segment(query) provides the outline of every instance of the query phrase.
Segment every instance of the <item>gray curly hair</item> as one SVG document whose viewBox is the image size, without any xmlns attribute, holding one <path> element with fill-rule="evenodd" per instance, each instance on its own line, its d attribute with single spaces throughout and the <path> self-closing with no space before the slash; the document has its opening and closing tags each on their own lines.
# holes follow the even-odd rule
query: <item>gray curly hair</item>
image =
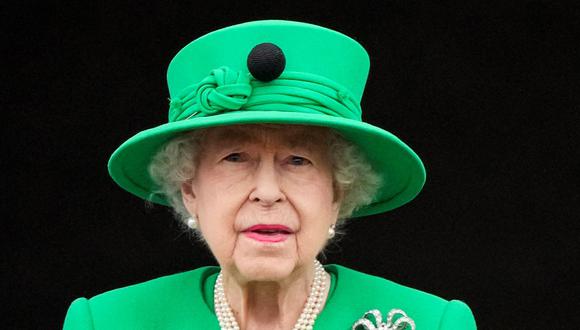
<svg viewBox="0 0 580 330">
<path fill-rule="evenodd" d="M 334 186 L 335 196 L 341 196 L 341 201 L 337 225 L 340 226 L 355 210 L 372 202 L 375 194 L 382 183 L 382 178 L 377 174 L 357 147 L 348 141 L 333 129 L 320 127 L 323 137 L 322 141 L 326 144 L 333 171 Z M 205 128 L 186 133 L 175 138 L 166 143 L 155 155 L 148 168 L 149 173 L 154 182 L 158 185 L 158 190 L 153 194 L 163 194 L 173 209 L 174 216 L 184 225 L 191 216 L 183 204 L 181 189 L 182 183 L 194 177 L 198 154 L 204 142 L 204 138 L 209 128 Z M 282 125 L 268 124 L 256 124 L 250 126 L 278 128 Z"/>
</svg>

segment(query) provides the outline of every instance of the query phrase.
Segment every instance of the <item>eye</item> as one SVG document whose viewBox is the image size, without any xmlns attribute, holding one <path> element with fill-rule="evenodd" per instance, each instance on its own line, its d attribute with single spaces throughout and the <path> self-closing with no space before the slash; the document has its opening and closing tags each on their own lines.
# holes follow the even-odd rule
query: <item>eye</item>
<svg viewBox="0 0 580 330">
<path fill-rule="evenodd" d="M 232 154 L 228 154 L 224 159 L 225 161 L 232 162 L 240 162 L 244 160 L 245 159 L 241 153 L 230 153 Z"/>
<path fill-rule="evenodd" d="M 297 156 L 290 156 L 289 161 L 290 164 L 296 166 L 302 166 L 311 164 L 311 162 L 307 159 L 303 157 Z"/>
</svg>

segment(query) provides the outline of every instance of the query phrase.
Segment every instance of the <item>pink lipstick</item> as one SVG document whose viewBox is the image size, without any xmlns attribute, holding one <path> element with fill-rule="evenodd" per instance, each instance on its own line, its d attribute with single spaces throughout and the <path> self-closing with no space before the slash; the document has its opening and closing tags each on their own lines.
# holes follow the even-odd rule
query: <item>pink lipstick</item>
<svg viewBox="0 0 580 330">
<path fill-rule="evenodd" d="M 289 235 L 293 233 L 291 229 L 286 226 L 280 225 L 267 225 L 261 224 L 259 225 L 255 225 L 243 231 L 244 234 L 249 238 L 256 240 L 260 242 L 269 242 L 273 243 L 277 242 L 281 242 L 287 239 Z"/>
</svg>

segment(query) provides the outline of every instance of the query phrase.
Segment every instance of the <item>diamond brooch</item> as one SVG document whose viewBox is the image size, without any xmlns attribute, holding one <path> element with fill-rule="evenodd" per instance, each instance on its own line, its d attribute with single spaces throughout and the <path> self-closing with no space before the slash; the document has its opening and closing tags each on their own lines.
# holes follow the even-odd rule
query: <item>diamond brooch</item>
<svg viewBox="0 0 580 330">
<path fill-rule="evenodd" d="M 386 323 L 382 323 L 382 316 L 380 310 L 374 309 L 365 313 L 362 318 L 356 321 L 352 326 L 352 330 L 415 330 L 415 323 L 402 309 L 392 309 L 387 316 Z"/>
</svg>

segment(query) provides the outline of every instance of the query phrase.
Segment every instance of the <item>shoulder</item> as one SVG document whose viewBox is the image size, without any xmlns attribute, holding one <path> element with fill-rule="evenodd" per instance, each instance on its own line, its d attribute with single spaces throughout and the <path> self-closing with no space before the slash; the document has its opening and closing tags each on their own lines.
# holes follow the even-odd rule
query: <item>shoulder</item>
<svg viewBox="0 0 580 330">
<path fill-rule="evenodd" d="M 173 274 L 160 277 L 143 282 L 115 289 L 102 293 L 91 298 L 91 303 L 108 302 L 106 303 L 130 301 L 140 298 L 154 298 L 165 299 L 169 293 L 174 293 L 183 295 L 186 288 L 190 288 L 195 284 L 199 284 L 207 277 L 219 271 L 217 267 L 208 266 L 188 271 Z"/>
<path fill-rule="evenodd" d="M 344 290 L 354 290 L 353 294 L 360 295 L 367 299 L 373 300 L 377 299 L 382 299 L 382 297 L 389 297 L 391 301 L 398 302 L 402 302 L 411 300 L 417 303 L 425 303 L 434 306 L 441 306 L 447 303 L 447 300 L 432 294 L 396 283 L 381 277 L 361 272 L 339 265 L 329 265 L 327 270 L 336 272 L 337 276 L 337 286 Z"/>
<path fill-rule="evenodd" d="M 203 281 L 220 270 L 216 267 L 204 267 L 193 270 L 164 276 L 140 283 L 108 291 L 97 295 L 89 299 L 82 297 L 78 298 L 71 303 L 66 315 L 64 329 L 108 329 L 139 328 L 139 323 L 153 328 L 155 324 L 167 324 L 168 320 L 183 320 L 185 316 L 191 314 L 191 310 L 195 310 L 201 315 L 207 307 L 203 293 Z M 176 329 L 180 327 L 176 325 Z"/>
<path fill-rule="evenodd" d="M 475 329 L 475 324 L 472 312 L 466 304 L 459 300 L 448 300 L 426 292 L 405 286 L 383 278 L 364 273 L 338 265 L 330 265 L 326 267 L 330 273 L 335 273 L 336 281 L 335 289 L 332 298 L 336 304 L 352 306 L 358 318 L 362 317 L 364 313 L 372 309 L 379 309 L 384 318 L 391 309 L 401 309 L 415 321 L 418 329 L 463 329 L 468 330 Z"/>
</svg>

